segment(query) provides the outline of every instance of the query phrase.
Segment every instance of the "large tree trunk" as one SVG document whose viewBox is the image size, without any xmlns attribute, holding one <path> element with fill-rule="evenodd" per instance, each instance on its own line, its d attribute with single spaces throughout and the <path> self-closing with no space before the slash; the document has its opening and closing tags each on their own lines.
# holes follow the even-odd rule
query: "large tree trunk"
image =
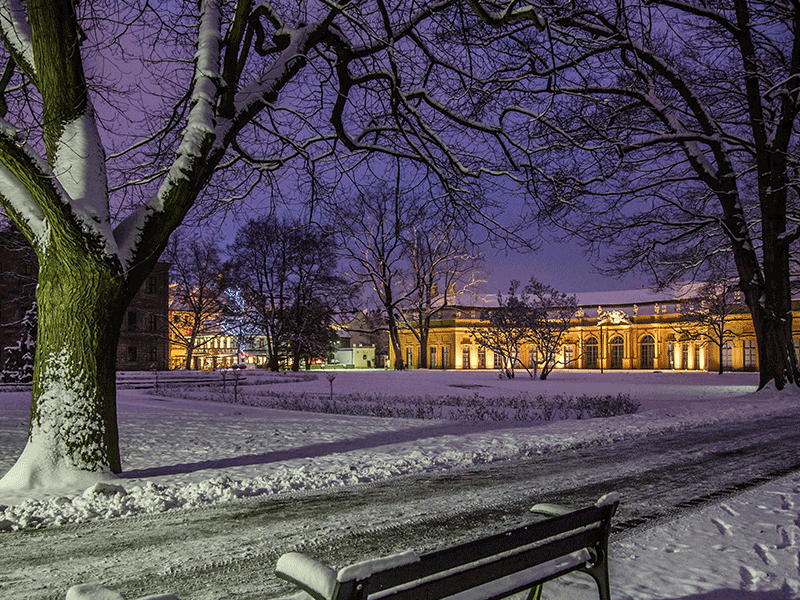
<svg viewBox="0 0 800 600">
<path fill-rule="evenodd" d="M 429 367 L 428 356 L 428 339 L 427 332 L 422 331 L 421 329 L 419 337 L 419 344 L 420 348 L 419 353 L 419 369 L 426 369 Z"/>
<path fill-rule="evenodd" d="M 190 371 L 192 368 L 193 351 L 196 347 L 196 329 L 193 329 L 189 342 L 187 346 L 187 351 L 185 363 L 185 368 Z"/>
<path fill-rule="evenodd" d="M 269 353 L 270 352 L 267 365 L 268 370 L 275 372 L 278 372 L 280 367 L 279 358 L 279 354 L 275 344 L 271 341 L 269 341 L 270 347 Z"/>
<path fill-rule="evenodd" d="M 786 204 L 785 189 L 778 192 L 766 192 L 761 193 L 763 262 L 763 276 L 758 270 L 752 246 L 734 242 L 734 255 L 739 275 L 740 285 L 754 325 L 759 359 L 759 390 L 765 388 L 772 380 L 778 390 L 782 390 L 788 385 L 798 386 L 798 371 L 792 336 L 792 319 L 789 245 L 786 239 Z"/>
<path fill-rule="evenodd" d="M 92 259 L 84 248 L 67 250 L 64 246 L 50 250 L 41 262 L 37 291 L 39 323 L 28 442 L 20 458 L 0 482 L 1 487 L 70 486 L 87 482 L 109 472 L 118 473 L 121 469 L 116 412 L 116 355 L 121 323 L 127 300 L 125 283 L 120 275 L 100 259 Z"/>
<path fill-rule="evenodd" d="M 399 334 L 396 321 L 390 318 L 388 325 L 390 341 L 395 355 L 393 370 L 404 370 L 406 367 L 402 355 L 402 350 L 399 337 Z"/>
<path fill-rule="evenodd" d="M 772 380 L 778 390 L 782 390 L 788 385 L 798 385 L 797 366 L 792 335 L 792 316 L 790 311 L 782 314 L 778 311 L 769 309 L 769 300 L 770 294 L 766 294 L 767 306 L 760 304 L 756 299 L 751 310 L 752 318 L 756 335 L 759 363 L 759 389 L 763 389 Z"/>
</svg>

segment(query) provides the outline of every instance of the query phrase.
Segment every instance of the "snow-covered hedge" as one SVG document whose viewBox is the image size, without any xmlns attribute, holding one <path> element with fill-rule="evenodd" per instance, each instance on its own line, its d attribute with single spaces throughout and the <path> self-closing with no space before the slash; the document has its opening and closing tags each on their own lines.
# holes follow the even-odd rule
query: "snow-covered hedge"
<svg viewBox="0 0 800 600">
<path fill-rule="evenodd" d="M 242 404 L 250 406 L 321 413 L 394 418 L 441 419 L 475 421 L 506 421 L 511 420 L 525 422 L 607 417 L 637 413 L 641 403 L 631 399 L 629 394 L 598 396 L 583 395 L 576 397 L 561 395 L 552 396 L 520 394 L 500 397 L 485 397 L 478 394 L 467 396 L 460 395 L 397 397 L 381 394 L 352 393 L 344 395 L 290 394 L 266 390 L 255 393 L 239 393 L 236 397 L 231 393 L 208 394 L 207 389 L 201 398 L 185 389 L 182 393 L 168 392 L 182 397 Z"/>
</svg>

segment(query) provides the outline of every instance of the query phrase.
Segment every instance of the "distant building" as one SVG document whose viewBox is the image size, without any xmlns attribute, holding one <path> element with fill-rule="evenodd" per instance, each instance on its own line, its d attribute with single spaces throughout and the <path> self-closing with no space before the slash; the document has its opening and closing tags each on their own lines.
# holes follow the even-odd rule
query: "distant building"
<svg viewBox="0 0 800 600">
<path fill-rule="evenodd" d="M 685 289 L 674 291 L 653 292 L 647 289 L 577 294 L 578 309 L 558 354 L 556 368 L 604 369 L 687 370 L 718 370 L 721 361 L 718 346 L 706 340 L 681 336 L 680 329 L 688 325 L 681 309 L 692 291 Z M 492 369 L 501 367 L 491 351 L 480 346 L 469 331 L 488 325 L 481 318 L 482 310 L 494 310 L 490 302 L 447 308 L 432 324 L 427 347 L 429 369 Z M 733 333 L 722 347 L 722 370 L 755 371 L 759 368 L 754 327 L 749 313 L 743 305 L 740 310 L 728 318 L 728 327 Z M 400 328 L 402 358 L 409 369 L 419 366 L 420 346 L 408 328 Z M 534 346 L 521 347 L 520 360 L 532 367 L 539 354 Z M 796 351 L 800 345 L 800 325 L 795 318 L 794 342 Z M 800 310 L 800 302 L 793 300 L 793 309 Z"/>
<path fill-rule="evenodd" d="M 329 358 L 328 364 L 332 366 L 338 366 L 356 368 L 371 368 L 376 366 L 376 348 L 372 345 L 366 345 L 360 342 L 354 342 L 353 338 L 349 332 L 345 330 L 339 330 L 335 332 L 334 347 Z"/>
<path fill-rule="evenodd" d="M 236 339 L 222 330 L 217 318 L 205 325 L 195 341 L 195 346 L 192 351 L 191 370 L 215 370 L 219 368 L 227 368 L 239 362 L 241 357 L 239 345 Z M 169 329 L 170 341 L 169 349 L 171 369 L 185 369 L 188 351 L 186 341 L 191 334 L 192 312 L 185 308 L 180 307 L 173 297 L 169 315 L 171 324 Z"/>
<path fill-rule="evenodd" d="M 168 365 L 168 332 L 167 328 L 168 306 L 168 264 L 159 261 L 131 302 L 122 324 L 117 352 L 117 370 L 165 370 Z M 5 229 L 0 232 L 0 366 L 5 362 L 5 348 L 14 345 L 22 336 L 21 321 L 27 310 L 33 305 L 38 274 L 38 263 L 32 249 L 15 229 Z"/>
<path fill-rule="evenodd" d="M 335 330 L 333 341 L 333 348 L 328 363 L 333 366 L 340 366 L 356 368 L 383 368 L 387 362 L 389 341 L 388 336 L 388 331 L 374 328 L 373 324 L 365 313 L 359 312 L 348 322 Z"/>
<path fill-rule="evenodd" d="M 117 352 L 117 370 L 164 370 L 168 369 L 169 351 L 168 315 L 169 295 L 168 275 L 170 264 L 165 262 L 158 262 L 129 305 L 120 332 L 120 339 Z"/>
</svg>

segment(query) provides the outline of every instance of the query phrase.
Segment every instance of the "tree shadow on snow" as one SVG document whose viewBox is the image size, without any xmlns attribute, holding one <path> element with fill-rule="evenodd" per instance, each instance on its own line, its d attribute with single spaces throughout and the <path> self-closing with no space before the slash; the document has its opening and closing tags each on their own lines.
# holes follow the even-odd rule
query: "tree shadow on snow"
<svg viewBox="0 0 800 600">
<path fill-rule="evenodd" d="M 453 421 L 439 426 L 375 433 L 356 438 L 316 444 L 278 451 L 244 455 L 226 458 L 212 459 L 194 462 L 123 471 L 117 476 L 123 479 L 144 478 L 168 475 L 184 474 L 209 469 L 220 469 L 267 464 L 301 458 L 315 458 L 332 454 L 378 447 L 387 445 L 452 434 L 458 430 L 458 426 Z M 478 426 L 478 430 L 484 429 Z"/>
</svg>

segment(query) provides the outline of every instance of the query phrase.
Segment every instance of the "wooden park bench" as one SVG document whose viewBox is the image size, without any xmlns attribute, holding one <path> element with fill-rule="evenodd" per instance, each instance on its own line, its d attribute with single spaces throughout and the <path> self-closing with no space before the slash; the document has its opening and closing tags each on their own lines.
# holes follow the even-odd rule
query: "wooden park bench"
<svg viewBox="0 0 800 600">
<path fill-rule="evenodd" d="M 610 600 L 607 551 L 611 522 L 619 502 L 619 496 L 614 493 L 604 496 L 593 506 L 573 511 L 554 505 L 536 505 L 531 510 L 545 515 L 549 518 L 515 529 L 419 556 L 413 551 L 350 565 L 337 571 L 301 553 L 286 553 L 278 561 L 275 574 L 300 588 L 313 600 L 495 600 L 529 590 L 528 600 L 540 600 L 542 591 L 542 584 L 565 574 L 577 571 L 589 574 L 597 583 L 600 600 Z"/>
</svg>

